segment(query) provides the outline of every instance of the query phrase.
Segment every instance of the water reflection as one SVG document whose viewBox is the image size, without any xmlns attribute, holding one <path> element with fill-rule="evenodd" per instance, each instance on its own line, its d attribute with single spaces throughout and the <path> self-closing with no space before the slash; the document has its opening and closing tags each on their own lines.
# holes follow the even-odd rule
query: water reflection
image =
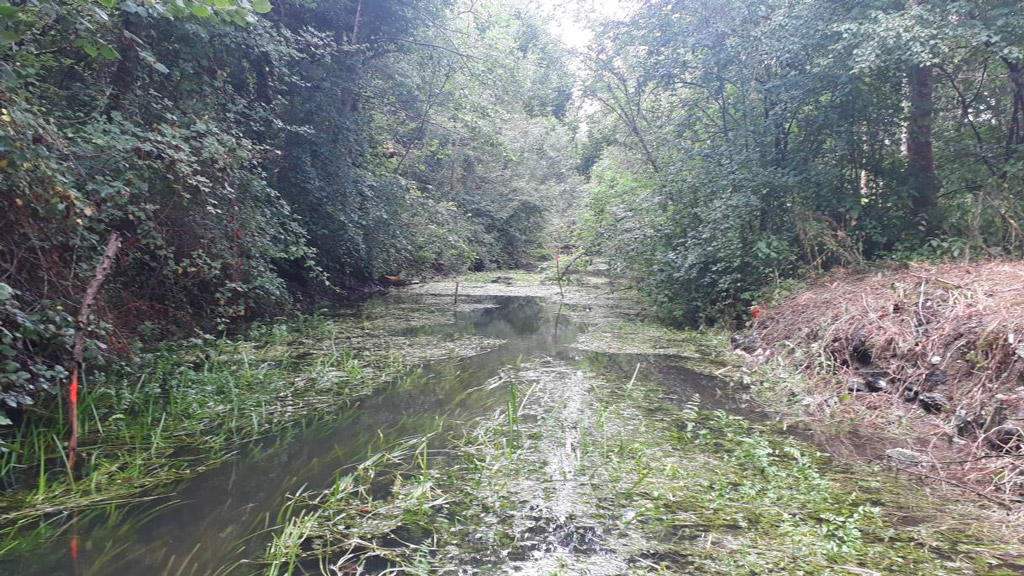
<svg viewBox="0 0 1024 576">
<path fill-rule="evenodd" d="M 157 498 L 132 505 L 113 505 L 67 517 L 52 518 L 37 526 L 39 545 L 30 547 L 34 553 L 0 560 L 0 574 L 47 575 L 176 575 L 249 574 L 259 572 L 259 566 L 243 561 L 260 558 L 282 507 L 297 490 L 319 490 L 331 485 L 341 469 L 363 461 L 367 455 L 403 438 L 432 432 L 445 420 L 464 421 L 491 411 L 505 401 L 502 390 L 490 391 L 481 385 L 511 363 L 541 355 L 554 356 L 616 379 L 627 380 L 639 362 L 640 377 L 690 382 L 704 388 L 705 382 L 681 367 L 670 367 L 664 359 L 584 353 L 567 346 L 574 342 L 580 329 L 563 310 L 529 297 L 464 297 L 459 300 L 473 309 L 453 311 L 450 323 L 407 329 L 403 334 L 443 338 L 453 333 L 474 334 L 506 341 L 495 350 L 467 358 L 436 362 L 354 407 L 328 412 L 245 447 L 234 458 L 183 483 L 148 495 Z"/>
</svg>

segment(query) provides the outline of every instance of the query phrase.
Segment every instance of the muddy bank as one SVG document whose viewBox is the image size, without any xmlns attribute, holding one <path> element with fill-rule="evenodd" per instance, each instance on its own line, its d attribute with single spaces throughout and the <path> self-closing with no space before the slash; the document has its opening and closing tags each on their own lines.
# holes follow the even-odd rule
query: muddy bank
<svg viewBox="0 0 1024 576">
<path fill-rule="evenodd" d="M 810 282 L 774 306 L 759 310 L 750 332 L 733 339 L 751 374 L 747 377 L 758 386 L 760 400 L 771 409 L 820 433 L 846 433 L 832 442 L 837 452 L 861 459 L 877 459 L 923 478 L 933 477 L 1012 506 L 1024 496 L 1024 468 L 1020 459 L 1024 446 L 1024 262 L 996 262 L 977 265 L 910 266 L 865 272 L 842 271 Z"/>
</svg>

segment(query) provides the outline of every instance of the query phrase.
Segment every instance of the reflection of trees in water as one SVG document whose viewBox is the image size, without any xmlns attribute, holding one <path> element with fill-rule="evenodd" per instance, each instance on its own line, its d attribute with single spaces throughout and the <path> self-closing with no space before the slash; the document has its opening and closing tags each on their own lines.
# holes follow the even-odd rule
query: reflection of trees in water
<svg viewBox="0 0 1024 576">
<path fill-rule="evenodd" d="M 494 298 L 498 307 L 484 309 L 475 322 L 478 333 L 493 337 L 506 339 L 515 336 L 523 336 L 537 333 L 541 329 L 543 322 L 543 308 L 538 300 L 532 297 L 515 297 L 507 296 Z"/>
</svg>

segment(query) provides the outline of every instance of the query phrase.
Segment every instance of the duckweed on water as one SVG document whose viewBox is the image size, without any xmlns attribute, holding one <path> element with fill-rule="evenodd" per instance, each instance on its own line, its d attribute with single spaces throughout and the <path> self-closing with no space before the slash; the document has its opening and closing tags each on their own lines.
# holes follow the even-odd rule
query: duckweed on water
<svg viewBox="0 0 1024 576">
<path fill-rule="evenodd" d="M 890 505 L 908 509 L 899 496 L 907 487 L 856 478 L 831 469 L 831 463 L 811 447 L 721 412 L 702 409 L 698 399 L 682 405 L 662 405 L 658 389 L 644 381 L 606 383 L 591 370 L 602 366 L 604 355 L 586 354 L 576 362 L 547 358 L 503 371 L 490 385 L 507 388 L 509 400 L 505 409 L 376 455 L 324 493 L 298 495 L 282 514 L 283 527 L 268 551 L 268 574 L 393 570 L 403 573 L 462 573 L 601 574 L 648 573 L 750 574 L 978 574 L 999 563 L 997 549 L 963 535 L 976 533 L 970 517 L 957 520 L 956 539 L 933 527 L 900 525 L 888 511 Z"/>
<path fill-rule="evenodd" d="M 625 300 L 618 296 L 612 298 L 611 293 L 613 288 L 606 278 L 589 277 L 579 277 L 574 283 L 563 283 L 561 291 L 553 276 L 536 273 L 477 273 L 447 281 L 432 282 L 413 286 L 403 289 L 402 293 L 438 297 L 450 297 L 453 301 L 457 283 L 459 296 L 503 296 L 544 298 L 561 302 L 567 305 L 594 306 L 623 305 Z"/>
</svg>

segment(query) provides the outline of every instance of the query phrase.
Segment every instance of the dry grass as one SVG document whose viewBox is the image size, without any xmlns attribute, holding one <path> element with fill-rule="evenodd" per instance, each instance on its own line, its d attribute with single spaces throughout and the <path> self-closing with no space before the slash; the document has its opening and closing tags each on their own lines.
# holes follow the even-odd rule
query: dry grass
<svg viewBox="0 0 1024 576">
<path fill-rule="evenodd" d="M 933 462 L 921 471 L 1005 498 L 1015 498 L 1024 493 L 1024 453 L 1018 433 L 1024 424 L 1024 262 L 992 262 L 983 264 L 911 265 L 903 268 L 869 272 L 840 271 L 813 283 L 761 315 L 754 328 L 772 351 L 803 350 L 798 362 L 811 385 L 807 404 L 813 412 L 856 414 L 864 428 L 891 432 L 896 422 L 916 437 L 913 447 L 931 454 Z M 890 390 L 884 394 L 858 394 L 849 402 L 836 402 L 845 397 L 847 380 L 858 371 L 878 370 L 886 375 Z M 919 393 L 941 394 L 949 405 L 939 414 L 927 414 L 911 400 Z"/>
</svg>

